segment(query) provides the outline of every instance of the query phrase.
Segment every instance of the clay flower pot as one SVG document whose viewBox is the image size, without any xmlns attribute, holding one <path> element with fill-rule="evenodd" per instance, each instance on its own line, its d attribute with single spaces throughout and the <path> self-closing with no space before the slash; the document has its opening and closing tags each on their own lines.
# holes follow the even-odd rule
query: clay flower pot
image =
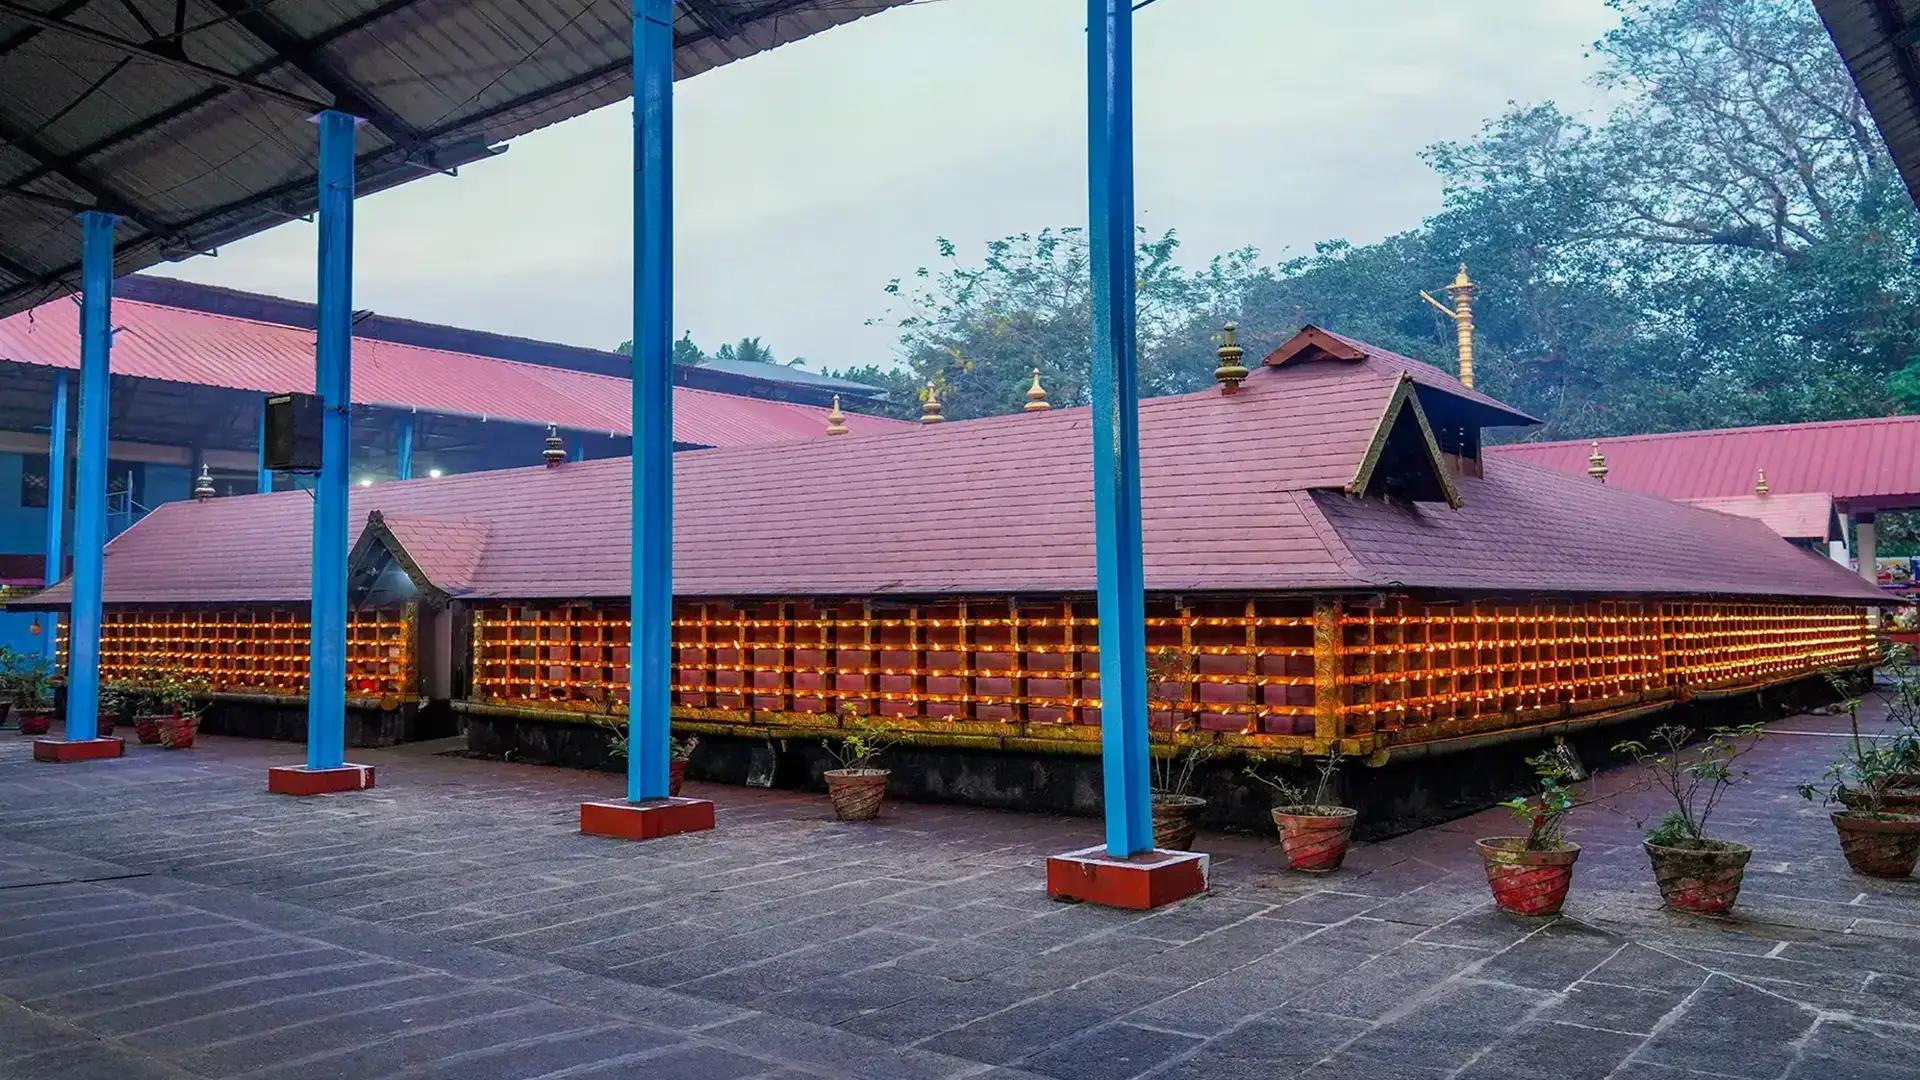
<svg viewBox="0 0 1920 1080">
<path fill-rule="evenodd" d="M 1884 811 L 1900 814 L 1920 814 L 1920 787 L 1910 786 L 1903 786 L 1884 793 L 1880 804 Z"/>
<path fill-rule="evenodd" d="M 1194 796 L 1154 792 L 1151 799 L 1151 812 L 1155 847 L 1166 850 L 1183 851 L 1191 850 L 1198 829 L 1200 816 L 1206 805 L 1206 799 Z"/>
<path fill-rule="evenodd" d="M 877 816 L 885 795 L 890 769 L 836 769 L 825 771 L 825 777 L 830 797 L 837 815 L 842 821 L 861 821 L 870 820 Z"/>
<path fill-rule="evenodd" d="M 680 795 L 688 762 L 684 760 L 674 760 L 669 763 L 669 795 L 676 798 Z"/>
<path fill-rule="evenodd" d="M 1278 830 L 1283 852 L 1291 869 L 1312 873 L 1327 873 L 1339 868 L 1349 848 L 1357 811 L 1351 808 L 1335 806 L 1296 805 L 1271 808 L 1272 817 Z"/>
<path fill-rule="evenodd" d="M 193 746 L 199 719 L 169 716 L 161 719 L 159 725 L 159 741 L 164 748 L 175 750 L 187 749 Z"/>
<path fill-rule="evenodd" d="M 1836 811 L 1831 816 L 1839 835 L 1843 853 L 1849 865 L 1855 872 L 1877 877 L 1902 878 L 1911 876 L 1920 853 L 1920 816 L 1892 814 L 1869 815 L 1852 811 Z"/>
<path fill-rule="evenodd" d="M 156 745 L 161 742 L 160 724 L 171 717 L 164 715 L 144 715 L 135 717 L 133 727 L 138 740 L 141 744 Z"/>
<path fill-rule="evenodd" d="M 1525 837 L 1496 837 L 1477 840 L 1476 845 L 1483 859 L 1496 906 L 1501 910 L 1520 915 L 1536 916 L 1559 914 L 1569 889 L 1574 865 L 1580 850 L 1578 844 L 1566 843 L 1554 850 L 1526 850 Z"/>
<path fill-rule="evenodd" d="M 1707 840 L 1683 846 L 1666 846 L 1642 842 L 1652 864 L 1656 882 L 1667 905 L 1674 910 L 1699 914 L 1723 914 L 1732 908 L 1738 896 L 1752 851 L 1749 846 L 1731 842 Z"/>
<path fill-rule="evenodd" d="M 21 735 L 36 736 L 46 735 L 50 730 L 54 715 L 52 710 L 42 709 L 21 709 L 16 710 L 15 715 Z"/>
</svg>

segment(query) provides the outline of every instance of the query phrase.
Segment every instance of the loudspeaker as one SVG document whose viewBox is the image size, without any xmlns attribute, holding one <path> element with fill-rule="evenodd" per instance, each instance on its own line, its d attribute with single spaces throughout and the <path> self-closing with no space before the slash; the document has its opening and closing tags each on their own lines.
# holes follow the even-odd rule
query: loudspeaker
<svg viewBox="0 0 1920 1080">
<path fill-rule="evenodd" d="M 323 404 L 317 396 L 304 394 L 278 394 L 266 397 L 264 403 L 265 467 L 272 470 L 301 473 L 318 473 L 322 465 L 322 430 Z"/>
</svg>

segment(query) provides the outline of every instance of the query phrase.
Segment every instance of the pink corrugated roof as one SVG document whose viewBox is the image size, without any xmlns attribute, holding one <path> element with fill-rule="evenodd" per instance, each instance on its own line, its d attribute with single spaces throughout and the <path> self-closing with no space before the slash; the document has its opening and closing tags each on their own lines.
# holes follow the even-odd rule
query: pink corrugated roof
<svg viewBox="0 0 1920 1080">
<path fill-rule="evenodd" d="M 1758 520 L 1785 539 L 1825 541 L 1841 538 L 1833 499 L 1825 493 L 1807 492 L 1733 496 L 1684 500 L 1689 505 Z"/>
<path fill-rule="evenodd" d="M 1211 391 L 1144 402 L 1140 415 L 1147 585 L 1158 592 L 1410 588 L 1846 598 L 1864 603 L 1879 595 L 1836 564 L 1808 558 L 1757 522 L 1687 507 L 1508 460 L 1489 461 L 1485 478 L 1461 478 L 1464 506 L 1394 504 L 1347 494 L 1402 375 L 1393 367 L 1350 362 L 1258 370 L 1235 396 Z M 1063 409 L 783 447 L 698 450 L 675 459 L 675 589 L 685 596 L 1085 593 L 1095 586 L 1089 417 L 1086 409 Z M 475 521 L 490 529 L 466 596 L 503 598 L 616 597 L 629 592 L 629 463 L 609 460 L 383 484 L 353 492 L 352 521 L 378 510 L 392 518 Z M 109 603 L 295 600 L 306 597 L 312 504 L 303 491 L 165 505 L 108 545 L 105 597 Z M 43 599 L 64 603 L 64 585 Z"/>
<path fill-rule="evenodd" d="M 1889 508 L 1900 503 L 1920 507 L 1920 417 L 1892 417 L 1605 438 L 1597 440 L 1609 469 L 1607 484 L 1678 500 L 1753 494 L 1757 471 L 1764 469 L 1772 493 L 1820 492 L 1844 503 Z M 1559 442 L 1513 444 L 1490 448 L 1491 456 L 1534 463 L 1564 472 L 1585 475 L 1591 450 L 1588 439 Z"/>
<path fill-rule="evenodd" d="M 370 339 L 354 339 L 352 400 L 358 404 L 539 424 L 623 436 L 631 435 L 631 383 L 615 377 Z M 314 333 L 300 328 L 135 301 L 115 302 L 112 371 L 118 375 L 259 392 L 314 391 Z M 674 387 L 674 437 L 677 442 L 705 446 L 765 445 L 825 437 L 827 410 L 815 407 Z M 0 320 L 0 360 L 77 370 L 79 363 L 78 307 L 64 298 Z M 848 425 L 854 435 L 910 427 L 905 421 L 849 413 Z"/>
</svg>

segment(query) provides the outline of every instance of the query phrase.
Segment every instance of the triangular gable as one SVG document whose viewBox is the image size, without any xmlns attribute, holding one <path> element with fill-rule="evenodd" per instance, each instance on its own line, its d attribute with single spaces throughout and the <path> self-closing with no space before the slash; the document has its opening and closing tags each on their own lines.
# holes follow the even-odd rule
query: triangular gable
<svg viewBox="0 0 1920 1080">
<path fill-rule="evenodd" d="M 490 532 L 488 525 L 467 520 L 392 516 L 373 511 L 349 556 L 349 587 L 365 593 L 379 588 L 382 574 L 392 569 L 402 573 L 424 600 L 437 604 L 470 591 Z"/>
<path fill-rule="evenodd" d="M 1366 351 L 1331 333 L 1309 324 L 1273 350 L 1263 361 L 1263 367 L 1278 367 L 1290 363 L 1298 364 L 1318 361 L 1363 362 L 1369 357 Z"/>
<path fill-rule="evenodd" d="M 1443 501 L 1457 509 L 1461 504 L 1461 498 L 1413 387 L 1412 378 L 1403 373 L 1377 424 L 1368 449 L 1346 491 L 1357 495 L 1395 498 L 1415 502 Z"/>
</svg>

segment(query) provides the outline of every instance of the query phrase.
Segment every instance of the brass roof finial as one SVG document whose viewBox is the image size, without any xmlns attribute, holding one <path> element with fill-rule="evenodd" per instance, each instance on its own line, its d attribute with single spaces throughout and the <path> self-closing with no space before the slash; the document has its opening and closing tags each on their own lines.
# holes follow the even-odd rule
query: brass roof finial
<svg viewBox="0 0 1920 1080">
<path fill-rule="evenodd" d="M 204 464 L 192 490 L 192 497 L 197 501 L 205 501 L 216 496 L 217 492 L 208 466 Z"/>
<path fill-rule="evenodd" d="M 1031 412 L 1047 411 L 1051 409 L 1047 393 L 1041 385 L 1040 376 L 1040 371 L 1037 367 L 1032 370 L 1032 382 L 1026 393 L 1027 400 L 1022 411 Z"/>
<path fill-rule="evenodd" d="M 832 399 L 833 403 L 830 411 L 827 416 L 827 422 L 826 435 L 831 436 L 848 435 L 849 429 L 846 423 L 846 414 L 842 411 L 840 395 L 835 394 Z"/>
<path fill-rule="evenodd" d="M 1767 496 L 1771 490 L 1763 468 L 1759 468 L 1757 471 L 1754 491 L 1757 496 Z"/>
<path fill-rule="evenodd" d="M 1466 264 L 1462 262 L 1452 283 L 1442 289 L 1452 301 L 1451 308 L 1424 291 L 1419 294 L 1424 300 L 1455 322 L 1460 382 L 1468 388 L 1474 387 L 1473 350 L 1473 298 L 1479 288 L 1469 277 Z"/>
<path fill-rule="evenodd" d="M 556 425 L 550 424 L 542 455 L 544 462 L 548 468 L 556 468 L 565 462 L 567 458 L 567 452 L 564 441 L 558 433 Z"/>
<path fill-rule="evenodd" d="M 944 422 L 945 418 L 942 414 L 943 407 L 938 398 L 935 384 L 930 381 L 922 398 L 920 424 L 934 424 Z"/>
<path fill-rule="evenodd" d="M 1251 374 L 1242 362 L 1245 350 L 1235 342 L 1237 323 L 1229 321 L 1222 328 L 1223 342 L 1217 350 L 1219 364 L 1214 373 L 1215 380 L 1220 383 L 1223 395 L 1235 393 L 1240 384 Z"/>
<path fill-rule="evenodd" d="M 1609 471 L 1605 456 L 1601 452 L 1597 440 L 1591 442 L 1591 454 L 1589 460 L 1587 472 L 1589 476 L 1604 484 Z"/>
</svg>

